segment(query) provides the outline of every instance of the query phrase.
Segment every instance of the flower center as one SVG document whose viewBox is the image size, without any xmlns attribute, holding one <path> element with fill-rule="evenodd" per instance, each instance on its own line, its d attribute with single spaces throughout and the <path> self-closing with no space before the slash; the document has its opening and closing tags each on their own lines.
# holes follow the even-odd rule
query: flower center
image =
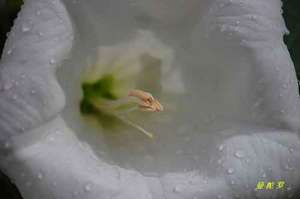
<svg viewBox="0 0 300 199">
<path fill-rule="evenodd" d="M 131 112 L 136 111 L 159 112 L 163 110 L 163 107 L 158 100 L 153 97 L 152 94 L 138 89 L 134 89 L 130 90 L 126 96 L 119 97 L 117 93 L 118 85 L 122 86 L 116 82 L 118 82 L 117 78 L 112 74 L 106 74 L 94 82 L 83 82 L 82 85 L 83 97 L 80 104 L 80 111 L 82 115 L 89 115 L 97 118 L 98 121 L 105 127 L 110 127 L 116 123 L 121 122 L 134 128 L 148 136 L 148 137 L 153 138 L 153 134 L 146 130 L 142 127 L 127 117 Z M 110 125 L 105 124 L 103 123 L 110 123 Z"/>
</svg>

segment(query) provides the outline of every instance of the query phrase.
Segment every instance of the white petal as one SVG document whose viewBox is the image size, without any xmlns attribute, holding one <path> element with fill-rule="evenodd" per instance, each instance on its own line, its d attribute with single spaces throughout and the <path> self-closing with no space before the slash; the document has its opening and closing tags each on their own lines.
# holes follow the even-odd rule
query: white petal
<svg viewBox="0 0 300 199">
<path fill-rule="evenodd" d="M 282 128 L 287 128 L 294 131 L 299 129 L 299 97 L 297 81 L 293 64 L 291 60 L 287 49 L 283 41 L 283 36 L 286 31 L 284 23 L 281 14 L 281 1 L 262 1 L 218 0 L 213 2 L 206 16 L 201 22 L 198 29 L 194 33 L 194 47 L 202 56 L 197 53 L 193 56 L 199 56 L 198 59 L 203 61 L 198 71 L 207 77 L 203 78 L 200 74 L 202 80 L 199 84 L 199 91 L 204 91 L 203 95 L 210 100 L 202 104 L 210 111 L 216 109 L 217 113 L 230 120 Z"/>
<path fill-rule="evenodd" d="M 0 83 L 1 87 L 0 96 L 0 125 L 1 133 L 0 138 L 1 142 L 8 140 L 12 136 L 34 128 L 40 125 L 54 117 L 60 112 L 64 105 L 64 97 L 63 92 L 57 82 L 55 76 L 55 68 L 62 60 L 70 49 L 72 41 L 72 27 L 64 6 L 58 1 L 39 1 L 27 0 L 18 17 L 6 43 L 1 61 L 1 66 Z"/>
<path fill-rule="evenodd" d="M 28 79 L 20 86 L 10 88 L 1 95 L 0 108 L 6 115 L 0 115 L 0 129 L 4 131 L 2 140 L 6 140 L 8 135 L 15 135 L 16 129 L 20 128 L 31 129 L 45 122 L 45 126 L 11 140 L 11 145 L 16 148 L 2 164 L 8 173 L 19 186 L 25 197 L 32 198 L 43 198 L 51 194 L 55 197 L 64 198 L 96 198 L 103 197 L 139 199 L 148 198 L 162 198 L 183 199 L 196 197 L 207 198 L 232 198 L 238 195 L 247 198 L 255 198 L 253 189 L 260 177 L 258 171 L 266 172 L 265 176 L 270 180 L 284 177 L 287 183 L 291 183 L 292 188 L 299 185 L 300 176 L 291 169 L 299 167 L 299 139 L 295 133 L 299 128 L 299 100 L 295 72 L 287 50 L 282 40 L 285 29 L 280 10 L 281 5 L 279 0 L 236 0 L 192 1 L 192 6 L 166 0 L 161 4 L 157 1 L 70 1 L 66 0 L 67 14 L 60 2 L 37 1 L 39 4 L 32 0 L 27 2 L 15 26 L 15 36 L 11 35 L 5 49 L 8 54 L 3 56 L 2 63 L 1 80 L 9 87 L 8 81 L 14 80 L 24 72 L 28 73 Z M 70 47 L 72 34 L 68 15 L 69 13 L 76 28 L 77 39 L 71 57 L 60 71 L 60 79 L 68 100 L 65 113 L 76 103 L 81 92 L 73 88 L 80 88 L 79 81 L 81 69 L 86 65 L 87 59 L 101 45 L 115 45 L 128 40 L 139 29 L 149 29 L 158 35 L 159 39 L 174 49 L 176 56 L 175 66 L 181 69 L 186 92 L 182 104 L 184 108 L 164 129 L 159 146 L 154 147 L 165 161 L 155 161 L 162 166 L 162 177 L 145 177 L 136 171 L 131 171 L 112 166 L 97 152 L 108 145 L 103 138 L 99 147 L 97 137 L 82 135 L 90 129 L 80 126 L 76 120 L 78 115 L 72 114 L 70 118 L 63 114 L 64 118 L 74 131 L 91 145 L 92 150 L 85 148 L 59 116 L 53 122 L 47 122 L 61 111 L 63 104 L 62 94 L 54 77 L 53 63 L 59 63 Z M 111 158 L 122 161 L 132 158 L 134 154 L 120 155 L 118 150 L 113 150 Z M 42 27 L 45 40 L 40 40 L 32 33 L 37 23 Z M 273 192 L 256 196 L 262 198 L 278 198 L 283 193 Z M 45 18 L 33 16 L 34 12 L 33 8 L 45 10 Z M 28 97 L 23 93 L 32 90 L 31 86 L 35 89 L 38 97 Z M 196 157 L 196 163 L 191 161 L 184 152 Z M 193 168 L 196 173 L 182 171 L 184 167 Z M 17 102 L 8 99 L 12 93 L 17 95 Z M 182 129 L 184 141 L 177 137 Z M 201 8 L 201 13 L 195 12 L 198 4 Z M 30 176 L 22 179 L 24 172 Z M 174 136 L 167 136 L 172 129 Z M 118 169 L 124 178 L 119 178 Z M 292 162 L 284 166 L 285 160 Z M 25 179 L 31 187 L 27 189 Z M 217 143 L 223 147 L 217 150 Z M 185 151 L 177 152 L 183 146 Z M 179 126 L 174 131 L 174 124 Z M 33 23 L 28 20 L 32 16 Z M 14 108 L 17 104 L 22 108 Z M 223 166 L 218 165 L 220 159 Z M 32 189 L 39 190 L 35 194 Z M 272 166 L 272 172 L 267 170 Z M 62 133 L 56 134 L 57 129 Z M 69 81 L 65 81 L 67 75 Z"/>
<path fill-rule="evenodd" d="M 146 199 L 146 196 L 150 194 L 146 185 L 144 178 L 138 173 L 134 171 L 128 171 L 117 166 L 113 166 L 106 163 L 99 159 L 91 150 L 89 146 L 80 142 L 65 124 L 63 120 L 59 117 L 54 120 L 44 125 L 13 140 L 11 144 L 16 150 L 6 158 L 1 159 L 2 166 L 11 178 L 18 186 L 24 198 L 30 198 L 35 199 L 52 197 L 57 198 L 117 198 Z M 33 142 L 31 137 L 39 137 L 39 142 Z"/>
</svg>

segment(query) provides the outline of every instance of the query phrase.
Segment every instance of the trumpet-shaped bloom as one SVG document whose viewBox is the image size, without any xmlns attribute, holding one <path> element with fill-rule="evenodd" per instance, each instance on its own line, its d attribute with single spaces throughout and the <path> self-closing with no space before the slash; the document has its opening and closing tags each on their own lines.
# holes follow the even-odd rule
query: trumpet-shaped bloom
<svg viewBox="0 0 300 199">
<path fill-rule="evenodd" d="M 293 64 L 282 38 L 287 31 L 281 15 L 281 0 L 193 0 L 189 1 L 171 0 L 87 0 L 26 0 L 6 42 L 0 65 L 0 119 L 1 167 L 17 185 L 24 198 L 37 199 L 43 198 L 130 199 L 264 198 L 283 198 L 296 196 L 300 181 L 300 174 L 297 170 L 300 165 L 299 121 L 300 117 L 298 86 Z"/>
</svg>

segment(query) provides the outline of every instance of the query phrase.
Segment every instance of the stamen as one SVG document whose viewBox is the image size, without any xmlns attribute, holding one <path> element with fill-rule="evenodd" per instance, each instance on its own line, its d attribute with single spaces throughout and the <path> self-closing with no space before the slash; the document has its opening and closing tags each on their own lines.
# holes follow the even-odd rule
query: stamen
<svg viewBox="0 0 300 199">
<path fill-rule="evenodd" d="M 128 96 L 132 96 L 138 98 L 140 101 L 138 103 L 141 110 L 154 112 L 158 112 L 163 111 L 163 107 L 159 102 L 159 101 L 154 98 L 150 93 L 140 90 L 135 89 L 130 91 Z"/>
<path fill-rule="evenodd" d="M 137 124 L 127 118 L 126 115 L 127 114 L 133 111 L 140 110 L 140 111 L 157 112 L 163 111 L 163 107 L 150 93 L 140 90 L 134 89 L 136 90 L 131 90 L 128 95 L 126 97 L 114 100 L 103 100 L 95 98 L 92 100 L 90 100 L 90 103 L 99 110 L 111 115 L 112 115 L 119 119 L 126 124 L 136 129 L 151 138 L 153 138 L 153 134 L 149 132 Z"/>
<path fill-rule="evenodd" d="M 125 123 L 129 125 L 130 126 L 131 126 L 136 129 L 143 133 L 150 138 L 153 139 L 153 134 L 147 131 L 143 128 L 137 124 L 131 121 L 125 117 L 119 116 L 115 116 L 117 117 Z"/>
</svg>

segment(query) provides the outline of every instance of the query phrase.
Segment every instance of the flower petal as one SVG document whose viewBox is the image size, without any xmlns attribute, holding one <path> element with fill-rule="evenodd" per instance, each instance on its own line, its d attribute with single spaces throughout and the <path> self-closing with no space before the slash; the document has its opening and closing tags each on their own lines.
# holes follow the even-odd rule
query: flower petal
<svg viewBox="0 0 300 199">
<path fill-rule="evenodd" d="M 300 107 L 297 80 L 293 64 L 283 40 L 283 36 L 286 32 L 285 24 L 281 15 L 281 1 L 252 1 L 230 0 L 217 0 L 212 3 L 206 15 L 202 20 L 194 34 L 193 41 L 196 56 L 203 61 L 202 67 L 199 71 L 204 71 L 212 78 L 203 78 L 203 82 L 200 84 L 199 89 L 204 91 L 203 95 L 208 99 L 207 104 L 203 103 L 203 107 L 208 107 L 209 111 L 213 110 L 227 121 L 237 121 L 240 123 L 248 123 L 272 127 L 285 128 L 294 131 L 299 130 Z M 202 89 L 201 85 L 207 87 Z"/>
<path fill-rule="evenodd" d="M 0 125 L 1 133 L 0 138 L 1 142 L 9 139 L 9 137 L 36 127 L 49 120 L 62 110 L 64 103 L 64 96 L 62 91 L 55 78 L 55 68 L 62 60 L 71 48 L 72 40 L 72 28 L 70 20 L 63 5 L 59 1 L 27 0 L 24 5 L 18 17 L 6 43 L 1 61 L 0 86 L 1 84 L 0 99 Z"/>
<path fill-rule="evenodd" d="M 191 118 L 201 125 L 203 119 L 213 114 L 213 125 L 208 132 L 210 137 L 218 136 L 217 140 L 227 149 L 213 150 L 210 145 L 203 150 L 201 158 L 211 160 L 199 165 L 194 165 L 197 174 L 179 171 L 166 173 L 161 177 L 144 177 L 136 171 L 120 169 L 122 175 L 118 175 L 118 168 L 110 165 L 83 146 L 60 117 L 31 133 L 28 133 L 29 138 L 42 134 L 40 142 L 25 144 L 22 148 L 26 136 L 14 139 L 13 143 L 18 149 L 1 164 L 20 187 L 26 198 L 43 198 L 51 195 L 61 198 L 96 198 L 100 197 L 140 199 L 147 198 L 163 198 L 182 199 L 195 197 L 208 198 L 231 198 L 239 196 L 253 198 L 256 193 L 251 189 L 259 179 L 258 170 L 262 168 L 269 180 L 283 178 L 294 187 L 298 186 L 300 177 L 291 171 L 299 165 L 299 139 L 294 132 L 299 129 L 299 99 L 293 66 L 282 40 L 285 29 L 280 10 L 280 1 L 266 1 L 217 0 L 210 2 L 210 7 L 200 20 L 197 30 L 192 23 L 181 30 L 168 27 L 179 24 L 188 9 L 177 15 L 170 12 L 164 13 L 164 8 L 155 1 L 143 2 L 136 6 L 154 21 L 146 25 L 174 47 L 178 56 L 186 61 L 184 81 L 188 82 L 187 92 L 186 112 L 182 114 Z M 71 45 L 71 27 L 66 13 L 56 15 L 52 6 L 56 4 L 58 12 L 62 8 L 59 0 L 53 3 L 38 1 L 43 4 L 36 4 L 28 0 L 22 12 L 30 16 L 35 12 L 28 12 L 37 5 L 47 5 L 44 9 L 53 14 L 53 22 L 60 18 L 68 19 L 52 31 L 50 24 L 44 27 L 46 31 L 57 35 L 43 40 L 34 40 L 31 33 L 33 26 L 15 25 L 23 31 L 21 39 L 16 42 L 19 55 L 10 60 L 9 56 L 13 56 L 9 49 L 18 38 L 10 39 L 5 50 L 9 55 L 4 55 L 2 62 L 2 76 L 5 93 L 0 102 L 0 110 L 10 116 L 0 116 L 0 129 L 4 129 L 3 140 L 8 139 L 6 135 L 14 135 L 18 128 L 31 129 L 55 116 L 63 105 L 62 94 L 55 80 L 51 63 L 60 61 Z M 128 38 L 141 24 L 133 20 L 135 13 L 128 13 L 136 8 L 129 5 L 127 1 L 96 1 L 82 2 L 64 1 L 77 28 L 80 41 L 76 43 L 75 56 L 71 63 L 81 63 L 80 59 L 88 55 L 90 49 L 106 43 L 117 43 Z M 11 94 L 17 94 L 19 98 L 26 99 L 22 93 L 30 91 L 32 86 L 36 86 L 41 100 L 26 100 L 31 106 L 25 105 L 18 109 L 13 107 L 24 101 L 17 100 L 18 103 L 8 100 Z M 19 85 L 12 87 L 7 83 L 23 72 L 30 72 L 30 78 L 39 77 L 38 81 L 30 82 L 18 90 Z M 282 193 L 271 192 L 256 196 L 262 198 L 271 198 L 280 197 Z M 198 145 L 207 141 L 204 134 L 195 140 Z M 79 71 L 80 64 L 70 66 L 76 75 Z M 24 44 L 31 46 L 32 43 L 38 46 L 26 52 Z M 286 166 L 281 163 L 289 158 L 293 161 Z M 199 148 L 194 149 L 189 145 L 193 153 L 200 153 Z M 37 56 L 41 49 L 45 52 L 46 56 Z M 52 38 L 65 38 L 57 43 Z M 165 3 L 176 7 L 181 4 L 178 0 L 179 4 Z M 161 29 L 151 25 L 153 24 L 166 27 Z M 22 40 L 27 33 L 29 41 Z M 55 52 L 48 47 L 54 44 Z M 192 129 L 194 134 L 203 132 Z M 207 2 L 203 1 L 203 7 L 207 8 Z M 17 117 L 17 123 L 9 117 Z M 223 161 L 220 167 L 217 157 Z M 272 172 L 268 173 L 268 167 L 272 167 Z M 32 187 L 39 192 L 32 193 Z M 194 33 L 190 42 L 191 31 Z M 26 188 L 23 184 L 33 186 Z M 22 57 L 27 58 L 24 64 Z M 23 179 L 24 173 L 29 176 Z M 47 102 L 45 107 L 41 101 Z M 41 18 L 33 17 L 35 21 Z M 42 80 L 48 82 L 43 85 Z M 246 155 L 249 159 L 244 161 Z M 234 130 L 228 130 L 228 126 Z M 24 22 L 22 18 L 18 20 Z"/>
</svg>

